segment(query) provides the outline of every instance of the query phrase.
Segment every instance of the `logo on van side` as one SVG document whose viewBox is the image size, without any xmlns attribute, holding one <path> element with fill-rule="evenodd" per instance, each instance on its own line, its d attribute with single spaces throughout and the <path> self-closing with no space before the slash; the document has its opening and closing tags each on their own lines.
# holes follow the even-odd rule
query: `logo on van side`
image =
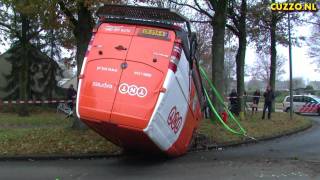
<svg viewBox="0 0 320 180">
<path fill-rule="evenodd" d="M 181 118 L 179 111 L 178 113 L 177 109 L 175 105 L 171 110 L 168 116 L 167 122 L 168 124 L 176 135 L 177 131 L 178 132 L 181 127 L 182 123 L 182 116 Z"/>
<path fill-rule="evenodd" d="M 145 97 L 146 96 L 148 92 L 146 88 L 144 87 L 139 87 L 135 85 L 130 85 L 126 83 L 122 83 L 119 87 L 119 92 L 122 94 L 129 94 L 131 96 L 137 96 L 141 98 Z"/>
</svg>

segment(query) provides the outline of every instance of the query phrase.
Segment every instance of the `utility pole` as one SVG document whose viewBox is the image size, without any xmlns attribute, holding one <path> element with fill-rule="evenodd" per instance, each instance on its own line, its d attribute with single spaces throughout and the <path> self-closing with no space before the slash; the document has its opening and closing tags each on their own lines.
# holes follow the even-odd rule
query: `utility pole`
<svg viewBox="0 0 320 180">
<path fill-rule="evenodd" d="M 290 118 L 292 121 L 293 115 L 293 95 L 292 78 L 292 50 L 291 35 L 291 31 L 290 16 L 290 12 L 288 12 L 288 26 L 289 42 L 289 72 L 290 76 L 289 78 L 290 98 Z"/>
</svg>

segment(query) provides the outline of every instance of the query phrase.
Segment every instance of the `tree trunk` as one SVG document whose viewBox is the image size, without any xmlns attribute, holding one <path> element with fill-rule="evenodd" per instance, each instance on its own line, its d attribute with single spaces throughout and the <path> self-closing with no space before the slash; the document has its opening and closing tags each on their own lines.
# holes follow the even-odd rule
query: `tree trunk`
<svg viewBox="0 0 320 180">
<path fill-rule="evenodd" d="M 213 83 L 218 91 L 220 92 L 223 97 L 224 97 L 224 64 L 224 38 L 225 34 L 226 20 L 227 8 L 228 0 L 222 0 L 217 3 L 217 7 L 211 24 L 213 28 L 212 45 L 212 77 Z M 218 103 L 217 99 L 214 95 L 213 98 L 213 103 L 216 108 L 217 108 L 218 112 L 222 112 L 223 111 L 223 107 L 222 105 Z"/>
<path fill-rule="evenodd" d="M 26 16 L 22 14 L 21 15 L 22 26 L 21 31 L 21 45 L 23 50 L 19 56 L 19 57 L 21 64 L 21 68 L 19 72 L 19 99 L 25 101 L 25 103 L 28 99 L 29 93 L 29 58 L 28 41 L 27 39 L 29 27 L 29 22 Z M 20 104 L 19 106 L 19 110 L 18 112 L 19 116 L 28 116 L 29 114 L 26 104 Z"/>
<path fill-rule="evenodd" d="M 270 68 L 270 77 L 269 81 L 271 88 L 275 91 L 276 72 L 276 63 L 277 59 L 276 58 L 277 54 L 276 47 L 276 31 L 277 19 L 276 15 L 274 11 L 272 11 L 271 25 L 270 30 L 271 45 L 270 48 L 271 60 L 270 58 L 271 63 Z M 272 110 L 274 113 L 274 109 L 275 105 L 274 100 L 272 106 Z M 272 0 L 272 3 L 276 2 L 274 1 L 276 0 Z"/>
<path fill-rule="evenodd" d="M 238 51 L 236 57 L 236 61 L 237 79 L 237 91 L 240 98 L 239 97 L 240 111 L 240 118 L 243 119 L 244 119 L 245 105 L 246 97 L 244 97 L 244 68 L 245 60 L 246 46 L 247 42 L 246 41 L 246 37 L 239 37 L 239 46 Z M 245 32 L 244 34 L 246 34 Z"/>
<path fill-rule="evenodd" d="M 79 7 L 78 14 L 78 22 L 74 29 L 73 33 L 74 33 L 76 39 L 77 53 L 76 51 L 77 71 L 77 75 L 79 75 L 81 70 L 82 65 L 87 49 L 90 40 L 92 35 L 92 30 L 94 26 L 92 15 L 90 11 L 85 7 L 83 2 L 78 4 L 78 9 Z M 79 119 L 75 116 L 74 121 L 72 127 L 72 128 L 77 129 L 82 129 L 86 128 L 85 124 Z"/>
<path fill-rule="evenodd" d="M 238 39 L 239 43 L 239 46 L 237 51 L 236 60 L 237 81 L 237 91 L 240 98 L 239 97 L 240 113 L 240 118 L 244 120 L 244 115 L 247 97 L 244 97 L 244 89 L 245 91 L 244 84 L 244 71 L 245 59 L 247 42 L 246 37 L 247 36 L 246 29 L 246 23 L 247 5 L 246 0 L 242 0 L 241 7 L 241 15 L 239 21 L 239 29 L 238 27 L 239 33 Z"/>
</svg>

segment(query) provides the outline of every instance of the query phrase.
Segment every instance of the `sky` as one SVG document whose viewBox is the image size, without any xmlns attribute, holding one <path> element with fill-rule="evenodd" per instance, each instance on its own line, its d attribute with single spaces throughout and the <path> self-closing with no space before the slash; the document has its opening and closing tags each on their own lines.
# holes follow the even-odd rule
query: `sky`
<svg viewBox="0 0 320 180">
<path fill-rule="evenodd" d="M 301 47 L 292 46 L 292 60 L 293 68 L 292 72 L 294 77 L 302 77 L 306 82 L 311 81 L 320 81 L 320 72 L 316 72 L 314 69 L 318 67 L 314 64 L 312 64 L 312 60 L 308 55 L 308 47 L 306 43 L 302 43 Z M 280 78 L 283 80 L 289 80 L 289 68 L 288 47 L 278 46 L 277 47 L 277 52 L 288 60 L 287 61 L 283 69 L 287 72 Z M 303 35 L 307 38 L 311 36 L 311 25 L 306 25 L 300 26 L 296 24 L 293 28 L 294 34 L 295 36 L 299 36 Z M 248 46 L 246 54 L 246 65 L 251 67 L 256 59 L 255 48 Z M 4 52 L 9 48 L 9 44 L 0 42 L 0 54 Z M 248 81 L 251 77 L 246 77 L 245 80 Z M 311 15 L 308 21 L 312 21 L 312 17 Z M 304 13 L 303 11 L 299 13 Z"/>
<path fill-rule="evenodd" d="M 317 65 L 312 63 L 313 60 L 308 56 L 308 50 L 309 48 L 305 42 L 302 42 L 300 47 L 296 46 L 292 46 L 292 72 L 293 78 L 298 77 L 302 77 L 306 82 L 311 81 L 320 81 L 320 73 L 315 71 L 317 67 Z M 289 49 L 290 48 L 279 45 L 277 47 L 277 52 L 279 55 L 283 55 L 286 59 L 287 60 L 284 66 L 285 74 L 281 76 L 282 81 L 283 80 L 288 80 L 289 78 Z M 301 25 L 297 24 L 293 26 L 294 30 L 294 36 L 304 36 L 308 39 L 310 36 L 311 38 L 311 32 L 312 26 L 307 24 Z M 248 47 L 246 53 L 246 63 L 249 67 L 253 64 L 256 59 L 255 49 L 251 47 Z M 309 21 L 312 21 L 312 17 L 310 17 Z M 247 81 L 251 78 L 247 77 L 246 79 Z"/>
</svg>

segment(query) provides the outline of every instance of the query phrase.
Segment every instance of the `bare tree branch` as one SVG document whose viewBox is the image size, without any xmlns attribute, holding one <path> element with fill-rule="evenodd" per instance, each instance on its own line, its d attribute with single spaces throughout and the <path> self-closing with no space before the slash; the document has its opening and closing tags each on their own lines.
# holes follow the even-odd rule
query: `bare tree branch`
<svg viewBox="0 0 320 180">
<path fill-rule="evenodd" d="M 0 28 L 0 31 L 4 31 L 5 32 L 10 33 L 10 30 L 2 28 Z"/>
<path fill-rule="evenodd" d="M 0 26 L 2 26 L 10 30 L 12 30 L 11 26 L 2 22 L 0 22 Z"/>
<path fill-rule="evenodd" d="M 58 3 L 61 9 L 64 13 L 69 19 L 74 26 L 77 26 L 78 24 L 78 22 L 74 16 L 70 11 L 70 10 L 66 8 L 65 3 L 63 1 L 59 0 L 59 1 Z"/>
<path fill-rule="evenodd" d="M 209 0 L 209 5 L 210 3 L 212 6 L 213 10 L 215 10 L 219 7 L 217 7 L 218 5 L 218 1 L 216 0 Z M 206 0 L 207 1 L 208 3 L 208 0 Z"/>
<path fill-rule="evenodd" d="M 208 23 L 212 23 L 212 21 L 203 21 L 199 20 L 201 21 L 194 20 L 189 21 L 192 23 L 201 23 L 205 24 Z"/>
<path fill-rule="evenodd" d="M 237 36 L 241 35 L 240 34 L 237 28 L 236 28 L 229 24 L 226 24 L 226 27 L 230 30 Z"/>
<path fill-rule="evenodd" d="M 201 12 L 205 14 L 212 19 L 213 17 L 213 16 L 202 8 L 199 4 L 197 0 L 194 0 L 195 3 L 198 8 Z"/>
<path fill-rule="evenodd" d="M 0 22 L 0 26 L 7 28 L 7 32 L 10 32 L 14 34 L 20 39 L 21 37 L 20 33 L 18 33 L 20 32 L 14 29 L 9 25 L 2 22 Z"/>
<path fill-rule="evenodd" d="M 28 41 L 35 37 L 36 36 L 38 36 L 40 32 L 44 30 L 43 28 L 40 28 L 40 30 L 34 32 L 28 35 L 27 39 Z"/>
<path fill-rule="evenodd" d="M 206 11 L 202 9 L 198 9 L 193 6 L 189 5 L 191 4 L 181 3 L 177 2 L 173 0 L 169 0 L 169 2 L 182 6 L 188 7 L 194 10 L 195 10 L 200 13 L 204 14 L 210 18 L 212 19 L 214 17 L 211 15 Z"/>
</svg>

